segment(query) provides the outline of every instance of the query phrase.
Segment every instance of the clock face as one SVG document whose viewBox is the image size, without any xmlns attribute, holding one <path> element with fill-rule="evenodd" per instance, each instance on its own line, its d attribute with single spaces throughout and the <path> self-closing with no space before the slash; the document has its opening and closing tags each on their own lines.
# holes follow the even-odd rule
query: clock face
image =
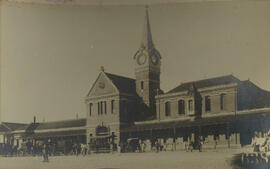
<svg viewBox="0 0 270 169">
<path fill-rule="evenodd" d="M 98 83 L 99 88 L 104 89 L 105 87 L 105 83 L 103 82 L 99 82 L 99 85 Z"/>
<path fill-rule="evenodd" d="M 146 61 L 146 56 L 142 54 L 140 55 L 139 55 L 137 59 L 137 63 L 140 65 L 143 65 Z"/>
<path fill-rule="evenodd" d="M 156 55 L 152 55 L 151 58 L 152 63 L 156 65 L 157 63 L 158 65 L 158 57 Z"/>
</svg>

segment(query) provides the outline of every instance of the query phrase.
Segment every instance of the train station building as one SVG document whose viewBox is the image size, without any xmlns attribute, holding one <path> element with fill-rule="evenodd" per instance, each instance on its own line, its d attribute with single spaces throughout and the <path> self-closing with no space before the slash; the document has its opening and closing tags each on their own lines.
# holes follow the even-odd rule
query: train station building
<svg viewBox="0 0 270 169">
<path fill-rule="evenodd" d="M 197 144 L 202 143 L 204 149 L 223 148 L 238 148 L 245 145 L 250 144 L 255 134 L 263 136 L 267 133 L 270 128 L 270 92 L 262 89 L 249 80 L 242 81 L 232 75 L 223 76 L 183 83 L 165 93 L 160 87 L 161 62 L 167 56 L 161 56 L 154 44 L 150 27 L 150 20 L 147 8 L 143 33 L 143 37 L 139 48 L 130 59 L 133 59 L 135 66 L 135 78 L 125 77 L 107 72 L 102 67 L 96 80 L 87 94 L 85 98 L 86 112 L 86 118 L 63 121 L 49 122 L 40 123 L 34 122 L 30 124 L 14 124 L 2 122 L 0 126 L 0 137 L 3 144 L 10 143 L 20 145 L 20 143 L 29 140 L 34 144 L 38 142 L 50 141 L 56 143 L 61 151 L 71 151 L 70 146 L 75 143 L 81 143 L 89 145 L 89 150 L 95 152 L 106 152 L 116 150 L 118 146 L 124 149 L 129 140 L 136 139 L 146 144 L 146 150 L 150 150 L 157 141 L 168 149 L 177 150 L 184 150 L 187 142 L 193 142 L 195 147 Z"/>
<path fill-rule="evenodd" d="M 162 57 L 155 47 L 152 37 L 148 9 L 146 9 L 146 15 L 141 45 L 134 56 L 129 57 L 134 60 L 135 68 L 135 78 L 124 77 L 107 72 L 102 68 L 96 80 L 85 99 L 87 110 L 87 117 L 86 132 L 87 143 L 91 144 L 93 148 L 97 147 L 106 149 L 112 143 L 118 145 L 125 144 L 130 138 L 137 138 L 151 145 L 158 140 L 164 144 L 172 145 L 172 149 L 183 149 L 185 142 L 193 142 L 195 146 L 196 143 L 203 142 L 205 148 L 228 148 L 239 147 L 251 143 L 254 133 L 259 133 L 262 135 L 267 132 L 270 126 L 269 120 L 270 106 L 270 92 L 263 90 L 249 80 L 242 81 L 232 75 L 223 76 L 183 83 L 165 93 L 160 87 L 160 76 L 162 59 L 166 59 L 166 56 Z"/>
</svg>

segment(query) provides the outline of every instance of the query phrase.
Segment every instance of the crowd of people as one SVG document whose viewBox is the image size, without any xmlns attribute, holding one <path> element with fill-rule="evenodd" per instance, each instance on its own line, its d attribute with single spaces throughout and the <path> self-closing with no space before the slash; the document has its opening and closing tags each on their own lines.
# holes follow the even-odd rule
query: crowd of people
<svg viewBox="0 0 270 169">
<path fill-rule="evenodd" d="M 51 156 L 64 154 L 67 155 L 80 155 L 78 154 L 86 155 L 88 149 L 86 144 L 78 143 L 71 144 L 71 145 L 67 147 L 66 145 L 62 146 L 58 145 L 54 142 L 38 142 L 34 143 L 30 141 L 29 141 L 21 143 L 18 147 L 18 145 L 13 145 L 9 143 L 6 143 L 0 144 L 0 155 L 5 157 L 20 156 L 40 156 L 44 155 L 44 152 Z"/>
<path fill-rule="evenodd" d="M 18 146 L 14 146 L 14 145 L 7 143 L 9 144 L 0 144 L 0 154 L 3 156 L 13 156 L 18 154 Z"/>
<path fill-rule="evenodd" d="M 44 162 L 49 162 L 49 156 L 62 155 L 82 155 L 84 156 L 93 152 L 97 152 L 99 147 L 95 144 L 85 144 L 77 142 L 67 142 L 59 143 L 50 141 L 40 142 L 36 142 L 34 143 L 28 140 L 29 141 L 23 142 L 20 146 L 16 146 L 11 144 L 0 144 L 0 155 L 8 157 L 11 156 L 43 156 Z M 175 150 L 176 148 L 176 143 L 174 139 L 173 142 L 166 142 L 166 140 L 158 139 L 148 141 L 136 138 L 132 138 L 118 144 L 115 144 L 111 142 L 108 142 L 109 146 L 106 146 L 109 152 L 123 152 L 121 153 L 128 152 L 140 152 L 153 151 L 158 152 L 162 151 Z M 202 148 L 202 142 L 198 140 L 196 144 L 191 141 L 186 141 L 184 145 L 186 151 L 191 151 L 194 149 L 198 149 L 200 152 Z"/>
</svg>

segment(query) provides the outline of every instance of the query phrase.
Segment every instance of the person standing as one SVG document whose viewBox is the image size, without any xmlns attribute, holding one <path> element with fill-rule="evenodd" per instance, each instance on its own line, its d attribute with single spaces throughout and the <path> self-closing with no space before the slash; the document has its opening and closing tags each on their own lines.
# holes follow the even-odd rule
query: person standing
<svg viewBox="0 0 270 169">
<path fill-rule="evenodd" d="M 159 151 L 159 149 L 160 145 L 159 147 L 159 142 L 160 141 L 156 140 L 156 145 L 155 143 L 156 147 L 156 153 L 160 152 Z"/>
<path fill-rule="evenodd" d="M 42 149 L 43 157 L 43 162 L 49 162 L 48 157 L 48 152 L 49 154 L 48 150 L 49 152 L 48 145 L 45 143 L 43 146 L 43 151 Z"/>
</svg>

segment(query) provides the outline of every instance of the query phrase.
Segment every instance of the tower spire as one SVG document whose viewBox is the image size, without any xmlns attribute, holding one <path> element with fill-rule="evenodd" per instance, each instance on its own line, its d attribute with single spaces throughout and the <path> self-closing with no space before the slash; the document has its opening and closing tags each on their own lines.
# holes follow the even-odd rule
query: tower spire
<svg viewBox="0 0 270 169">
<path fill-rule="evenodd" d="M 153 43 L 151 31 L 150 24 L 148 9 L 149 8 L 148 5 L 145 8 L 145 21 L 143 31 L 143 36 L 142 40 L 141 47 L 145 49 L 150 49 L 154 47 L 154 44 Z"/>
</svg>

